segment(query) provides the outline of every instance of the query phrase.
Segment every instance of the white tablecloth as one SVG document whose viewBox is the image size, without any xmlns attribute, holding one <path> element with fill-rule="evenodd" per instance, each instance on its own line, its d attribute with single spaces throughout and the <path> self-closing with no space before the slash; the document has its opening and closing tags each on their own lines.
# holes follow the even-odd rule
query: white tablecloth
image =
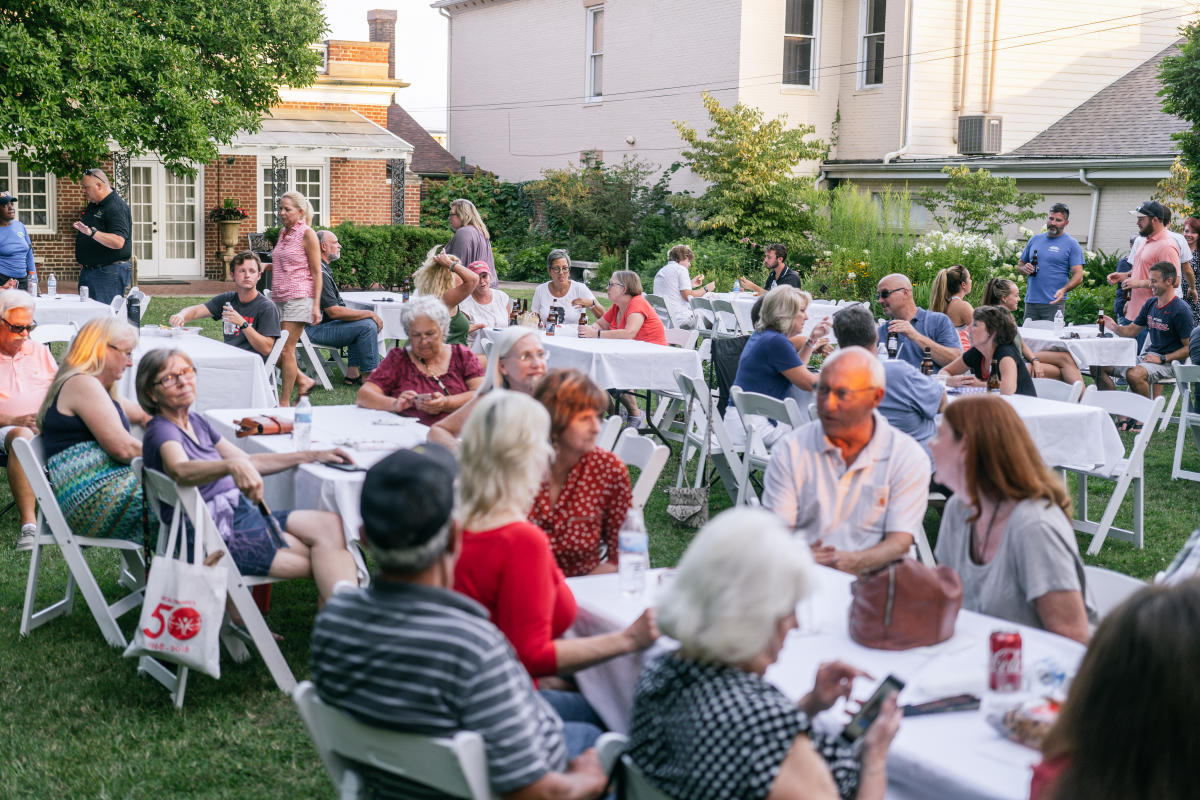
<svg viewBox="0 0 1200 800">
<path fill-rule="evenodd" d="M 907 682 L 899 702 L 914 703 L 965 692 L 981 696 L 984 706 L 981 710 L 905 718 L 888 754 L 889 798 L 1015 799 L 1028 797 L 1030 767 L 1041 759 L 1037 751 L 1008 741 L 987 724 L 983 715 L 989 706 L 1022 700 L 1029 695 L 997 695 L 986 690 L 989 633 L 999 628 L 1020 630 L 1023 640 L 1023 656 L 1027 677 L 1034 673 L 1030 667 L 1045 658 L 1052 658 L 1061 669 L 1073 675 L 1084 650 L 1082 645 L 1050 633 L 967 611 L 959 613 L 954 637 L 938 646 L 899 652 L 870 650 L 854 643 L 847 634 L 850 575 L 819 567 L 819 587 L 816 596 L 796 610 L 802 629 L 791 633 L 776 664 L 765 675 L 789 696 L 798 699 L 811 689 L 818 664 L 838 658 L 872 673 L 874 680 L 859 679 L 854 686 L 855 699 L 864 699 L 889 672 Z M 619 629 L 634 621 L 647 601 L 620 595 L 616 574 L 568 579 L 580 607 L 574 631 L 582 636 Z M 612 728 L 624 732 L 628 727 L 634 681 L 643 656 L 626 656 L 577 674 L 582 692 Z M 817 718 L 817 724 L 834 732 L 847 720 L 841 702 Z M 670 643 L 659 643 L 651 654 L 669 649 Z"/>
<path fill-rule="evenodd" d="M 160 348 L 177 348 L 187 353 L 196 365 L 197 397 L 193 410 L 201 412 L 214 408 L 235 407 L 268 407 L 272 404 L 270 388 L 264 362 L 261 356 L 223 343 L 200 334 L 166 335 L 145 328 L 133 353 L 133 366 L 126 370 L 120 381 L 119 390 L 126 397 L 136 399 L 135 381 L 137 369 L 143 354 L 150 350 Z"/>
<path fill-rule="evenodd" d="M 407 339 L 406 334 L 400 319 L 400 311 L 404 304 L 402 294 L 388 291 L 372 291 L 368 292 L 342 292 L 341 296 L 350 308 L 372 311 L 382 319 L 384 324 L 381 333 L 384 339 Z"/>
<path fill-rule="evenodd" d="M 39 324 L 68 324 L 73 322 L 80 327 L 91 318 L 112 315 L 111 306 L 90 299 L 82 303 L 78 295 L 66 295 L 60 294 L 53 298 L 40 294 L 35 300 L 36 305 L 34 319 Z"/>
<path fill-rule="evenodd" d="M 691 377 L 703 377 L 699 351 L 629 340 L 607 339 L 581 339 L 576 336 L 558 335 L 547 337 L 543 332 L 540 337 L 548 354 L 550 368 L 575 368 L 590 376 L 602 389 L 646 389 L 658 391 L 679 391 L 673 371 L 678 368 Z M 482 329 L 478 342 L 493 340 L 504 329 Z M 565 326 L 567 331 L 575 330 L 574 326 Z"/>
<path fill-rule="evenodd" d="M 1044 461 L 1051 466 L 1067 464 L 1086 465 L 1113 465 L 1124 456 L 1124 445 L 1109 414 L 1098 407 L 1015 394 L 1004 397 L 1015 409 L 1027 428 Z"/>
<path fill-rule="evenodd" d="M 730 292 L 718 293 L 714 292 L 705 296 L 711 299 L 720 299 L 730 301 L 743 331 L 752 334 L 754 329 L 751 317 L 751 309 L 758 298 L 754 294 L 747 292 L 734 293 Z M 807 318 L 803 331 L 807 336 L 819 322 L 826 320 L 843 307 L 833 303 L 814 300 L 806 309 Z M 835 338 L 830 334 L 830 342 L 836 342 Z"/>
<path fill-rule="evenodd" d="M 1032 353 L 1047 350 L 1066 350 L 1074 357 L 1080 369 L 1086 371 L 1091 366 L 1134 366 L 1137 362 L 1137 344 L 1135 339 L 1116 336 L 1100 339 L 1096 325 L 1069 326 L 1060 331 L 1052 329 L 1021 327 L 1018 332 Z M 1061 339 L 1062 335 L 1070 332 L 1079 333 L 1080 339 Z"/>
</svg>

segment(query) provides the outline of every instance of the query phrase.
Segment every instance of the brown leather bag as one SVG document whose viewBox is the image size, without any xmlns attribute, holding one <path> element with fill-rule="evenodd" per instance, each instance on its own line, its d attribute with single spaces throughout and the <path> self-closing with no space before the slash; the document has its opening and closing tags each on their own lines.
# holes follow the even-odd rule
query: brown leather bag
<svg viewBox="0 0 1200 800">
<path fill-rule="evenodd" d="M 854 641 L 867 647 L 885 650 L 901 650 L 940 643 L 953 636 L 956 618 L 962 602 L 962 582 L 957 573 L 949 566 L 927 567 L 912 558 L 906 557 L 859 576 L 851 586 L 852 600 L 849 617 L 849 634 Z"/>
<path fill-rule="evenodd" d="M 291 420 L 280 419 L 269 415 L 253 415 L 234 421 L 237 428 L 236 434 L 237 438 L 253 435 L 270 435 L 291 433 L 293 429 L 293 424 Z"/>
</svg>

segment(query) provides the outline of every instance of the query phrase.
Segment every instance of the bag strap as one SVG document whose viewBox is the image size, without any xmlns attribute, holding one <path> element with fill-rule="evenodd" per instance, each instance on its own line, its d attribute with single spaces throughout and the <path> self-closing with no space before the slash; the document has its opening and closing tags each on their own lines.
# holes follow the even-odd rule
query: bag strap
<svg viewBox="0 0 1200 800">
<path fill-rule="evenodd" d="M 885 628 L 890 628 L 895 596 L 896 576 L 896 562 L 893 562 L 887 566 L 888 574 L 888 590 L 883 623 Z"/>
</svg>

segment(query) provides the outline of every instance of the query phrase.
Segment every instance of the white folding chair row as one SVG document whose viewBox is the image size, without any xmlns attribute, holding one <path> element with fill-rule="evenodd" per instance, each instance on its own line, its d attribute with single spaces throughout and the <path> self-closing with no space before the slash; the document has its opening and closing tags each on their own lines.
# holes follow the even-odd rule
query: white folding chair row
<svg viewBox="0 0 1200 800">
<path fill-rule="evenodd" d="M 78 326 L 73 322 L 66 323 L 54 323 L 38 325 L 30 334 L 30 338 L 34 341 L 43 344 L 49 344 L 55 342 L 62 342 L 71 343 L 78 331 Z"/>
<path fill-rule="evenodd" d="M 1188 432 L 1200 453 L 1200 414 L 1193 410 L 1197 395 L 1196 385 L 1200 383 L 1200 366 L 1188 365 L 1176 363 L 1173 368 L 1181 402 L 1180 419 L 1176 439 L 1171 476 L 1173 480 L 1181 478 L 1194 481 L 1200 481 L 1200 471 L 1181 469 L 1182 456 Z"/>
<path fill-rule="evenodd" d="M 1079 401 L 1084 391 L 1084 385 L 1082 381 L 1077 381 L 1071 384 L 1067 384 L 1059 380 L 1047 378 L 1032 378 L 1035 390 L 1039 398 L 1056 400 L 1064 402 L 1075 403 Z"/>
<path fill-rule="evenodd" d="M 641 509 L 645 506 L 670 455 L 670 448 L 665 445 L 657 444 L 650 438 L 639 434 L 631 429 L 626 429 L 620 435 L 612 452 L 628 467 L 636 467 L 640 472 L 637 482 L 633 487 L 633 507 Z"/>
<path fill-rule="evenodd" d="M 54 618 L 71 613 L 77 586 L 107 643 L 114 647 L 125 648 L 127 641 L 117 622 L 122 615 L 141 606 L 144 592 L 146 574 L 141 542 L 107 538 L 97 538 L 75 535 L 67 522 L 48 480 L 44 467 L 44 453 L 41 436 L 29 440 L 17 438 L 13 443 L 13 453 L 30 483 L 38 503 L 37 531 L 32 548 L 19 633 L 24 636 Z M 127 594 L 110 604 L 106 599 L 85 558 L 85 548 L 118 550 L 122 563 L 119 584 L 128 590 Z M 68 570 L 65 593 L 60 599 L 41 609 L 34 609 L 44 556 L 43 547 L 58 546 Z"/>
<path fill-rule="evenodd" d="M 654 310 L 660 319 L 665 329 L 671 329 L 675 327 L 674 321 L 671 315 L 665 300 L 662 296 L 646 292 L 643 296 Z"/>
<path fill-rule="evenodd" d="M 474 731 L 461 731 L 448 739 L 390 730 L 368 724 L 321 700 L 314 685 L 307 680 L 297 685 L 291 696 L 339 797 L 348 800 L 364 797 L 366 787 L 358 770 L 364 765 L 396 775 L 439 791 L 448 796 L 478 800 L 498 800 L 489 783 L 485 746 L 482 736 Z"/>
<path fill-rule="evenodd" d="M 279 406 L 279 398 L 278 394 L 280 377 L 277 371 L 277 365 L 282 351 L 290 334 L 288 330 L 282 328 L 265 362 L 265 368 L 274 406 Z"/>
<path fill-rule="evenodd" d="M 765 470 L 769 462 L 770 453 L 764 438 L 763 425 L 760 420 L 786 425 L 793 429 L 800 427 L 809 421 L 799 408 L 795 400 L 789 397 L 782 401 L 762 394 L 744 391 L 741 387 L 733 386 L 731 390 L 731 400 L 738 413 L 745 431 L 746 448 L 742 460 L 742 469 L 739 479 L 737 504 L 759 505 L 759 499 L 752 486 L 751 473 L 755 470 Z"/>
<path fill-rule="evenodd" d="M 612 774 L 613 768 L 620 759 L 624 777 L 624 800 L 674 800 L 671 797 L 654 786 L 626 753 L 628 742 L 627 737 L 619 733 L 607 732 L 600 736 L 596 743 L 598 757 L 607 774 Z"/>
<path fill-rule="evenodd" d="M 1134 419 L 1142 423 L 1143 428 L 1137 435 L 1129 452 L 1115 463 L 1097 467 L 1065 465 L 1061 468 L 1065 478 L 1067 472 L 1075 473 L 1078 481 L 1077 485 L 1075 531 L 1093 535 L 1087 552 L 1090 556 L 1098 553 L 1106 537 L 1110 536 L 1134 543 L 1139 550 L 1143 548 L 1144 524 L 1144 454 L 1162 413 L 1164 400 L 1161 396 L 1152 401 L 1135 393 L 1123 391 L 1100 391 L 1090 385 L 1082 397 L 1081 403 L 1100 408 L 1110 414 Z M 1100 520 L 1096 521 L 1088 517 L 1087 478 L 1096 478 L 1115 482 L 1116 485 Z M 1115 516 L 1131 486 L 1134 490 L 1133 530 L 1114 527 Z"/>
<path fill-rule="evenodd" d="M 716 324 L 714 314 L 710 298 L 702 297 L 690 297 L 689 304 L 694 313 L 696 321 L 696 329 L 701 339 L 707 340 L 715 336 Z"/>
<path fill-rule="evenodd" d="M 651 424 L 661 435 L 664 439 L 672 441 L 682 441 L 683 435 L 679 429 L 681 424 L 679 419 L 683 409 L 682 397 L 677 391 L 655 390 L 651 393 L 659 400 L 650 416 Z M 666 328 L 665 332 L 668 345 L 688 349 L 695 349 L 699 335 L 699 331 L 692 329 Z"/>
<path fill-rule="evenodd" d="M 732 502 L 737 502 L 739 482 L 738 478 L 743 468 L 741 454 L 743 450 L 733 445 L 720 414 L 715 410 L 715 400 L 703 378 L 689 376 L 677 368 L 674 373 L 684 404 L 684 435 L 680 457 L 680 462 L 675 486 L 683 486 L 685 477 L 685 468 L 695 451 L 698 455 L 694 486 L 698 489 L 703 483 L 706 475 L 705 450 L 710 449 L 713 463 Z M 710 443 L 709 448 L 705 446 L 706 439 Z M 708 412 L 713 404 L 712 414 Z"/>
</svg>

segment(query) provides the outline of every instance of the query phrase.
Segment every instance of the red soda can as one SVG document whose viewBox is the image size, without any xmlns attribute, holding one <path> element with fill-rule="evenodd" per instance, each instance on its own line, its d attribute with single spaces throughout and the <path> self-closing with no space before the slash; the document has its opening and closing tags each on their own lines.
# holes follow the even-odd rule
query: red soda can
<svg viewBox="0 0 1200 800">
<path fill-rule="evenodd" d="M 1022 641 L 1020 633 L 1014 630 L 1000 630 L 990 633 L 989 689 L 998 692 L 1011 692 L 1020 691 L 1022 684 Z"/>
</svg>

